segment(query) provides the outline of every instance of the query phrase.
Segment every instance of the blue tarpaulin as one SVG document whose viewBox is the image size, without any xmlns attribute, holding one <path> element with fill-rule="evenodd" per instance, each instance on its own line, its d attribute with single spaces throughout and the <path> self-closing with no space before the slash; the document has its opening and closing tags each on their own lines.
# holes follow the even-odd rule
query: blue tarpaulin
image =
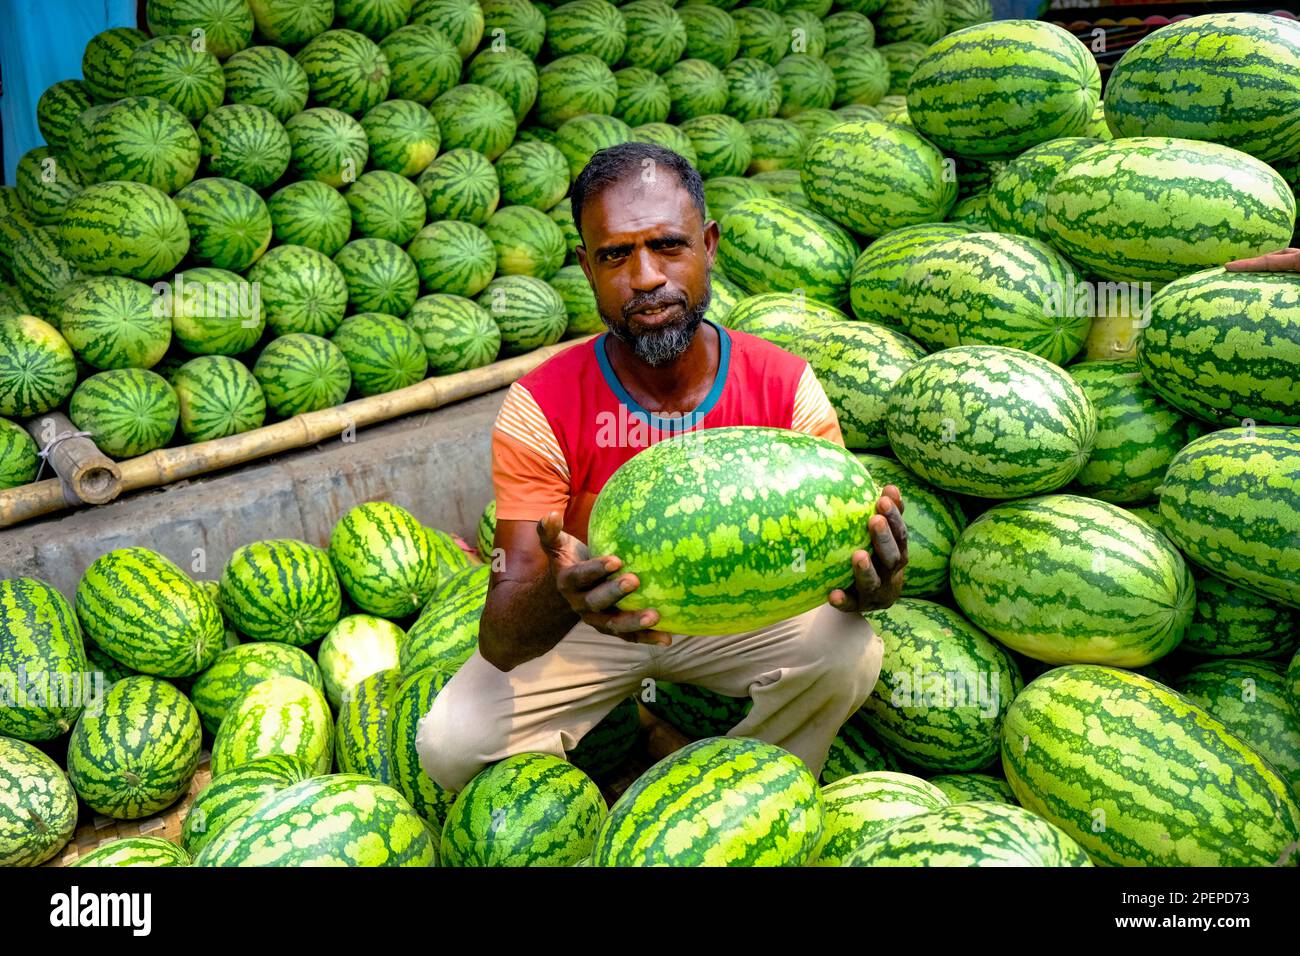
<svg viewBox="0 0 1300 956">
<path fill-rule="evenodd" d="M 3 128 L 4 183 L 13 183 L 16 164 L 24 153 L 44 142 L 37 126 L 35 110 L 40 94 L 52 84 L 61 80 L 81 77 L 81 57 L 87 41 L 95 34 L 113 26 L 136 26 L 136 0 L 0 0 L 0 80 L 3 84 L 3 93 L 0 97 L 0 124 Z"/>
</svg>

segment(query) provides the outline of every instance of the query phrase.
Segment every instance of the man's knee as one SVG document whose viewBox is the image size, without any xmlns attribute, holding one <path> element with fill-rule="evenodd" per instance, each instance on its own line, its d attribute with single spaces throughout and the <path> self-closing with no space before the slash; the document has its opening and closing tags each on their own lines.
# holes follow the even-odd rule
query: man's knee
<svg viewBox="0 0 1300 956">
<path fill-rule="evenodd" d="M 883 643 L 868 621 L 859 614 L 842 612 L 826 605 L 812 615 L 801 643 L 818 680 L 833 688 L 835 696 L 843 698 L 852 710 L 857 710 L 869 697 L 880 673 L 883 655 Z"/>
<path fill-rule="evenodd" d="M 485 766 L 500 742 L 493 737 L 497 734 L 497 722 L 487 718 L 474 704 L 473 695 L 468 693 L 453 680 L 436 697 L 429 711 L 417 725 L 416 747 L 421 766 L 426 774 L 443 789 L 458 793 Z"/>
</svg>

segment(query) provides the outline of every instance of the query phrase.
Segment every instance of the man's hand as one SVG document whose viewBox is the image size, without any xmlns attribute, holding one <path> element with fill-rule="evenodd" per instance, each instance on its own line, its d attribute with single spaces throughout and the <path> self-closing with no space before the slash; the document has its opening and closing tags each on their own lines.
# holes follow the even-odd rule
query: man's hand
<svg viewBox="0 0 1300 956">
<path fill-rule="evenodd" d="M 1253 257 L 1229 262 L 1224 266 L 1229 272 L 1300 272 L 1300 249 L 1292 248 Z"/>
<path fill-rule="evenodd" d="M 855 551 L 851 559 L 855 583 L 849 590 L 835 589 L 829 594 L 829 603 L 837 609 L 846 612 L 861 612 L 889 608 L 901 594 L 908 557 L 907 533 L 902 514 L 904 508 L 897 486 L 887 485 L 876 505 L 876 513 L 868 520 L 874 549 L 871 554 L 864 550 Z"/>
<path fill-rule="evenodd" d="M 652 609 L 625 612 L 613 608 L 616 603 L 640 585 L 636 575 L 630 573 L 614 576 L 623 563 L 613 555 L 591 558 L 585 544 L 563 531 L 562 517 L 556 512 L 551 512 L 536 525 L 540 544 L 548 558 L 556 589 L 574 612 L 585 622 L 600 632 L 634 642 L 667 646 L 671 643 L 670 635 L 650 629 L 659 621 L 658 612 Z"/>
</svg>

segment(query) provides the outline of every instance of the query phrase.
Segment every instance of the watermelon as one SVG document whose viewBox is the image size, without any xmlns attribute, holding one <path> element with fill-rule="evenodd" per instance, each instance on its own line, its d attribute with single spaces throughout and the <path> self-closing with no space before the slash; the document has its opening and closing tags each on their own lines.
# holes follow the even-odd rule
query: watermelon
<svg viewBox="0 0 1300 956">
<path fill-rule="evenodd" d="M 357 614 L 341 618 L 323 639 L 317 654 L 326 695 L 336 713 L 345 701 L 349 701 L 356 685 L 365 678 L 397 667 L 399 650 L 406 636 L 401 628 L 387 620 L 369 615 Z"/>
<path fill-rule="evenodd" d="M 804 54 L 817 58 L 822 58 L 826 52 L 827 44 L 826 30 L 822 22 L 829 10 L 830 4 L 824 3 L 825 9 L 798 8 L 788 4 L 783 11 L 783 21 L 791 38 L 790 49 L 793 54 Z"/>
<path fill-rule="evenodd" d="M 989 22 L 995 18 L 990 0 L 944 0 L 946 31 L 950 33 L 967 27 Z"/>
<path fill-rule="evenodd" d="M 1181 449 L 1169 466 L 1160 490 L 1159 514 L 1163 530 L 1190 560 L 1232 582 L 1260 592 L 1290 607 L 1300 607 L 1300 479 L 1300 428 L 1252 427 L 1224 429 L 1201 437 Z M 1225 521 L 1224 515 L 1239 516 Z"/>
<path fill-rule="evenodd" d="M 1207 656 L 1240 658 L 1273 657 L 1290 653 L 1300 638 L 1300 616 L 1292 609 L 1281 605 L 1253 591 L 1208 573 L 1196 574 L 1196 609 L 1180 649 Z"/>
<path fill-rule="evenodd" d="M 356 773 L 370 776 L 384 783 L 390 783 L 388 720 L 392 705 L 401 684 L 401 673 L 395 668 L 372 674 L 362 679 L 349 689 L 341 701 L 335 726 L 335 757 L 338 770 L 343 773 Z"/>
<path fill-rule="evenodd" d="M 485 37 L 490 35 L 497 44 L 503 42 L 518 50 L 531 59 L 536 58 L 542 48 L 547 28 L 546 11 L 541 4 L 534 4 L 525 0 L 482 0 L 481 5 Z M 476 45 L 477 41 L 470 48 L 471 52 Z"/>
<path fill-rule="evenodd" d="M 823 824 L 821 840 L 814 857 L 815 866 L 841 866 L 846 857 L 885 831 L 896 822 L 948 806 L 951 801 L 941 790 L 919 777 L 892 771 L 877 771 L 846 776 L 822 788 Z"/>
<path fill-rule="evenodd" d="M 576 117 L 565 122 L 557 132 L 555 145 L 564 155 L 568 163 L 571 180 L 575 180 L 597 150 L 631 141 L 633 137 L 631 128 L 621 120 L 612 116 L 589 114 Z"/>
<path fill-rule="evenodd" d="M 905 867 L 926 866 L 965 867 L 1089 867 L 1093 865 L 1084 849 L 1061 828 L 1017 806 L 986 802 L 970 802 L 951 805 L 938 810 L 912 816 L 886 829 L 845 856 L 841 865 Z"/>
<path fill-rule="evenodd" d="M 600 866 L 800 866 L 812 860 L 822 831 L 822 804 L 816 781 L 798 758 L 772 745 L 754 739 L 718 737 L 692 743 L 651 767 L 615 802 L 596 835 L 591 865 Z M 666 812 L 665 807 L 687 808 L 681 813 Z"/>
<path fill-rule="evenodd" d="M 1247 420 L 1270 424 L 1300 425 L 1300 388 L 1293 380 L 1292 370 L 1300 359 L 1300 291 L 1282 275 L 1229 272 L 1216 268 L 1180 278 L 1162 288 L 1149 302 L 1149 321 L 1138 340 L 1137 353 L 1143 376 L 1153 390 L 1177 408 L 1205 421 L 1229 426 Z"/>
<path fill-rule="evenodd" d="M 255 106 L 266 110 L 283 124 L 305 108 L 309 92 L 308 80 L 305 72 L 293 57 L 282 49 L 272 46 L 254 46 L 234 54 L 224 64 L 225 97 L 228 103 Z"/>
<path fill-rule="evenodd" d="M 735 21 L 731 15 L 719 6 L 703 3 L 694 3 L 682 7 L 677 13 L 685 28 L 687 41 L 685 52 L 686 57 L 705 60 L 721 70 L 736 58 L 739 51 L 740 35 Z"/>
<path fill-rule="evenodd" d="M 834 105 L 840 107 L 857 104 L 874 105 L 887 93 L 890 81 L 888 64 L 880 52 L 870 47 L 844 47 L 827 52 L 824 61 L 831 74 L 835 90 Z"/>
<path fill-rule="evenodd" d="M 469 223 L 447 220 L 425 226 L 408 245 L 407 250 L 418 272 L 419 284 L 429 291 L 465 296 L 477 294 L 490 282 L 496 270 L 496 252 L 491 241 L 482 229 Z M 403 313 L 410 310 L 409 304 Z"/>
<path fill-rule="evenodd" d="M 146 19 L 150 32 L 156 36 L 181 35 L 201 43 L 208 52 L 220 59 L 224 59 L 244 49 L 251 41 L 254 25 L 253 14 L 245 0 L 149 0 L 146 6 Z"/>
<path fill-rule="evenodd" d="M 851 584 L 850 555 L 868 542 L 867 523 L 879 492 L 867 471 L 843 448 L 809 435 L 777 429 L 732 427 L 691 432 L 644 450 L 619 468 L 603 487 L 590 514 L 589 543 L 592 554 L 618 554 L 626 570 L 638 575 L 640 587 L 618 604 L 624 610 L 656 609 L 661 617 L 657 629 L 676 634 L 735 634 L 783 620 L 823 604 L 829 591 Z M 699 504 L 721 494 L 743 473 L 754 494 L 747 523 L 729 523 Z M 802 574 L 791 576 L 790 561 L 798 560 Z M 665 534 L 676 518 L 680 530 Z"/>
<path fill-rule="evenodd" d="M 304 246 L 280 245 L 263 255 L 246 273 L 248 281 L 259 284 L 261 301 L 265 309 L 267 323 L 277 337 L 291 333 L 308 333 L 312 335 L 328 335 L 342 322 L 348 302 L 348 287 L 342 271 L 327 255 Z"/>
<path fill-rule="evenodd" d="M 989 802 L 1015 804 L 1016 798 L 1009 785 L 1004 779 L 986 774 L 974 773 L 962 773 L 960 774 L 941 774 L 930 777 L 929 782 L 945 794 L 952 803 Z"/>
<path fill-rule="evenodd" d="M 858 248 L 847 231 L 819 214 L 790 205 L 773 198 L 746 200 L 733 206 L 721 219 L 722 238 L 718 248 L 717 264 L 726 274 L 751 294 L 802 291 L 808 298 L 838 307 L 847 300 L 850 273 Z"/>
<path fill-rule="evenodd" d="M 802 156 L 807 144 L 802 131 L 789 120 L 774 118 L 764 118 L 750 121 L 744 124 L 752 149 L 751 161 L 746 173 L 750 175 L 784 169 L 797 171 L 802 162 Z M 799 184 L 799 176 L 794 176 L 795 183 Z"/>
<path fill-rule="evenodd" d="M 347 241 L 352 229 L 351 213 L 346 201 L 336 189 L 325 183 L 315 180 L 303 180 L 286 186 L 271 195 L 266 202 L 272 220 L 275 239 L 279 244 L 304 246 L 332 257 Z"/>
<path fill-rule="evenodd" d="M 435 566 L 425 530 L 411 514 L 401 507 L 385 502 L 370 502 L 351 509 L 336 524 L 330 537 L 329 556 L 354 605 L 369 613 L 397 617 L 413 613 L 425 603 L 433 589 Z"/>
<path fill-rule="evenodd" d="M 190 237 L 185 218 L 176 203 L 162 192 L 140 182 L 104 182 L 84 188 L 70 203 L 58 227 L 58 242 L 69 262 L 78 269 L 93 273 L 110 272 L 149 282 L 173 270 L 189 249 Z"/>
<path fill-rule="evenodd" d="M 500 188 L 495 166 L 483 155 L 473 149 L 451 149 L 441 155 L 422 172 L 416 182 L 424 198 L 429 221 L 434 222 L 445 219 L 462 221 L 482 226 L 497 208 L 500 196 Z"/>
<path fill-rule="evenodd" d="M 640 67 L 661 73 L 680 58 L 685 51 L 687 43 L 686 27 L 672 6 L 660 0 L 634 0 L 620 6 L 619 11 L 625 22 L 627 40 L 621 64 Z"/>
<path fill-rule="evenodd" d="M 792 37 L 783 18 L 773 9 L 764 9 L 756 4 L 737 9 L 731 14 L 738 33 L 740 58 L 759 60 L 774 67 L 790 50 Z"/>
<path fill-rule="evenodd" d="M 614 66 L 623 55 L 627 39 L 627 27 L 617 7 L 605 0 L 572 0 L 555 7 L 546 14 L 545 44 L 550 57 L 559 58 L 572 54 L 584 53 L 594 55 L 608 65 Z"/>
<path fill-rule="evenodd" d="M 414 101 L 396 99 L 383 102 L 369 110 L 360 120 L 370 147 L 370 163 L 374 168 L 408 177 L 414 177 L 426 168 L 436 155 L 441 142 L 441 134 L 436 122 L 426 107 Z"/>
<path fill-rule="evenodd" d="M 480 516 L 477 527 L 476 542 L 477 549 L 481 558 L 486 561 L 491 555 L 495 532 L 496 520 L 496 503 L 495 498 L 488 502 Z"/>
<path fill-rule="evenodd" d="M 311 769 L 301 758 L 282 754 L 274 754 L 252 760 L 226 772 L 220 779 L 209 782 L 194 798 L 185 817 L 181 834 L 181 845 L 190 855 L 195 855 L 224 829 L 244 817 L 262 800 L 312 776 Z"/>
<path fill-rule="evenodd" d="M 429 25 L 439 30 L 454 44 L 462 60 L 469 58 L 478 45 L 484 34 L 486 17 L 484 8 L 478 3 L 464 0 L 413 0 L 412 20 L 416 24 Z M 535 16 L 544 23 L 540 13 Z M 530 8 L 532 4 L 524 4 Z"/>
<path fill-rule="evenodd" d="M 428 537 L 437 569 L 435 577 L 440 585 L 452 575 L 464 569 L 478 566 L 471 556 L 467 543 L 461 538 L 435 528 L 426 526 L 425 530 Z"/>
<path fill-rule="evenodd" d="M 332 258 L 347 285 L 349 306 L 356 312 L 377 312 L 392 316 L 402 316 L 408 312 L 418 296 L 419 279 L 415 262 L 401 247 L 385 239 L 363 237 L 347 244 Z"/>
<path fill-rule="evenodd" d="M 164 446 L 170 441 L 177 425 L 179 410 L 176 394 L 165 379 L 153 372 L 134 368 L 121 368 L 97 373 L 84 380 L 73 392 L 67 414 L 77 429 L 91 434 L 100 451 L 115 458 L 133 458 Z"/>
<path fill-rule="evenodd" d="M 790 117 L 807 108 L 829 108 L 836 101 L 836 80 L 830 67 L 818 57 L 805 53 L 795 53 L 781 59 L 774 67 L 781 81 L 782 95 L 781 116 Z"/>
<path fill-rule="evenodd" d="M 77 820 L 77 798 L 67 778 L 55 762 L 43 752 L 25 742 L 0 736 L 0 866 L 36 866 L 56 855 L 73 836 Z"/>
<path fill-rule="evenodd" d="M 1001 167 L 986 185 L 988 193 L 988 218 L 997 231 L 1032 237 L 1046 243 L 1052 242 L 1052 235 L 1045 225 L 1046 197 L 1055 176 L 1073 159 L 1101 141 L 1087 136 L 1076 136 L 1049 140 L 1032 147 Z M 967 178 L 964 174 L 959 180 L 964 188 Z"/>
<path fill-rule="evenodd" d="M 288 47 L 298 47 L 328 29 L 334 17 L 335 7 L 333 0 L 248 0 L 259 36 L 273 44 Z"/>
<path fill-rule="evenodd" d="M 542 141 L 517 143 L 505 151 L 495 163 L 503 199 L 508 203 L 529 206 L 544 212 L 565 197 L 569 186 L 569 170 L 566 158 L 556 147 Z"/>
<path fill-rule="evenodd" d="M 149 39 L 148 35 L 139 29 L 127 27 L 114 27 L 96 34 L 86 44 L 81 64 L 85 82 L 92 97 L 97 101 L 104 102 L 117 100 L 127 96 L 126 73 L 130 58 L 135 49 Z"/>
<path fill-rule="evenodd" d="M 454 800 L 454 795 L 443 789 L 428 776 L 420 762 L 416 741 L 419 724 L 429 711 L 437 694 L 446 684 L 450 674 L 439 668 L 429 667 L 405 677 L 390 706 L 389 733 L 389 769 L 392 786 L 402 794 L 420 817 L 435 827 L 441 827 Z"/>
<path fill-rule="evenodd" d="M 140 836 L 117 839 L 107 843 L 102 843 L 93 850 L 79 857 L 71 866 L 76 867 L 187 867 L 191 865 L 191 857 L 183 848 L 169 840 L 159 837 Z"/>
<path fill-rule="evenodd" d="M 497 91 L 515 113 L 515 124 L 523 125 L 524 119 L 537 100 L 537 66 L 514 47 L 503 47 L 499 49 L 487 48 L 469 62 L 469 67 L 465 76 L 469 82 Z"/>
<path fill-rule="evenodd" d="M 576 767 L 594 779 L 608 777 L 622 766 L 637 745 L 640 731 L 640 715 L 635 696 L 624 698 L 589 731 L 583 735 L 577 746 L 567 752 L 566 757 Z"/>
<path fill-rule="evenodd" d="M 188 361 L 176 371 L 171 381 L 179 402 L 179 423 L 186 438 L 192 442 L 209 441 L 261 427 L 265 420 L 266 403 L 259 384 L 245 365 L 227 356 L 205 356 Z"/>
<path fill-rule="evenodd" d="M 865 721 L 862 711 L 858 711 L 843 725 L 831 744 L 820 778 L 823 786 L 856 774 L 870 773 L 882 770 L 901 770 L 901 765 L 897 757 L 876 738 Z"/>
<path fill-rule="evenodd" d="M 670 118 L 677 122 L 698 116 L 718 113 L 725 108 L 728 97 L 728 84 L 720 69 L 704 59 L 685 59 L 672 66 L 663 73 L 662 78 L 668 89 L 671 102 Z"/>
<path fill-rule="evenodd" d="M 734 117 L 718 114 L 710 114 L 691 118 L 680 124 L 680 128 L 690 139 L 697 158 L 697 167 L 704 178 L 719 176 L 737 176 L 743 173 L 749 165 L 752 158 L 752 148 L 744 125 Z"/>
<path fill-rule="evenodd" d="M 82 271 L 61 253 L 58 229 L 54 226 L 39 227 L 25 219 L 21 222 L 10 220 L 17 228 L 17 237 L 12 247 L 12 267 L 19 293 L 32 309 L 42 315 L 54 318 L 63 288 L 82 276 Z"/>
<path fill-rule="evenodd" d="M 891 447 L 901 462 L 923 479 L 943 490 L 992 498 L 1012 498 L 1060 488 L 1076 476 L 1086 462 L 1096 440 L 1096 414 L 1083 390 L 1063 370 L 1044 359 L 1019 350 L 995 346 L 961 346 L 923 357 L 904 373 L 890 393 L 886 422 Z"/>
<path fill-rule="evenodd" d="M 598 786 L 579 769 L 550 754 L 526 753 L 507 758 L 480 773 L 460 792 L 448 813 L 441 837 L 441 861 L 444 866 L 465 867 L 535 866 L 570 866 L 591 854 L 606 807 Z"/>
<path fill-rule="evenodd" d="M 285 122 L 283 128 L 290 146 L 293 169 L 300 177 L 319 180 L 337 189 L 353 182 L 361 175 L 369 154 L 369 147 L 364 128 L 356 119 L 346 113 L 326 107 L 317 107 L 299 112 Z"/>
<path fill-rule="evenodd" d="M 218 729 L 212 748 L 211 767 L 214 781 L 231 770 L 257 758 L 275 754 L 285 754 L 298 757 L 316 774 L 327 773 L 332 764 L 332 746 L 333 728 L 328 705 L 322 693 L 313 686 L 294 677 L 278 676 L 257 683 L 232 702 Z"/>
<path fill-rule="evenodd" d="M 963 235 L 970 231 L 964 226 L 952 224 L 926 223 L 893 230 L 883 235 L 864 250 L 854 263 L 851 275 L 850 300 L 854 316 L 865 321 L 901 329 L 903 304 L 898 295 L 898 285 L 912 259 L 924 250 L 945 239 Z"/>
<path fill-rule="evenodd" d="M 80 115 L 92 106 L 90 90 L 84 81 L 72 79 L 58 82 L 47 88 L 38 99 L 36 113 L 38 127 L 45 142 L 56 152 L 66 151 L 73 143 L 79 132 L 76 128 Z"/>
<path fill-rule="evenodd" d="M 461 54 L 454 43 L 440 30 L 427 24 L 414 23 L 395 30 L 380 42 L 380 50 L 389 64 L 390 74 L 390 95 L 397 98 L 414 101 L 426 106 L 458 83 L 461 70 Z"/>
<path fill-rule="evenodd" d="M 842 9 L 822 20 L 822 24 L 826 39 L 826 51 L 833 51 L 843 47 L 858 48 L 874 48 L 876 35 L 874 25 L 870 19 L 862 13 L 849 9 Z"/>
<path fill-rule="evenodd" d="M 810 142 L 803 158 L 802 181 L 811 206 L 850 230 L 866 235 L 878 236 L 897 228 L 943 219 L 956 198 L 956 183 L 942 154 L 914 132 L 887 123 L 870 121 L 834 126 Z"/>
<path fill-rule="evenodd" d="M 47 147 L 37 147 L 24 154 L 19 160 L 15 174 L 17 195 L 25 211 L 35 223 L 48 225 L 57 223 L 65 213 L 69 202 L 86 186 L 84 174 L 72 163 L 55 154 Z"/>
<path fill-rule="evenodd" d="M 362 396 L 379 394 L 410 386 L 422 380 L 427 370 L 426 354 L 421 338 L 401 320 L 391 315 L 374 312 L 354 315 L 345 320 L 331 337 L 331 341 L 342 353 L 348 365 L 353 387 Z"/>
<path fill-rule="evenodd" d="M 1250 866 L 1280 864 L 1300 834 L 1300 809 L 1278 772 L 1219 721 L 1188 699 L 1139 674 L 1095 665 L 1074 665 L 1051 670 L 1030 684 L 1013 703 L 1003 730 L 1003 768 L 1020 804 L 1065 830 L 1099 863 L 1110 865 Z M 1074 740 L 1084 721 L 1090 726 L 1089 747 L 1061 746 L 1062 739 Z M 1194 805 L 1186 801 L 1188 791 L 1198 795 Z M 1170 749 L 1171 733 L 1179 746 Z"/>
<path fill-rule="evenodd" d="M 222 573 L 220 585 L 220 609 L 235 628 L 255 641 L 274 640 L 297 646 L 306 645 L 323 636 L 338 620 L 341 604 L 339 582 L 328 556 L 323 550 L 295 539 L 269 539 L 241 546 L 233 552 Z"/>
<path fill-rule="evenodd" d="M 129 95 L 156 97 L 177 109 L 192 123 L 200 121 L 208 112 L 221 105 L 225 92 L 225 77 L 221 63 L 212 53 L 196 48 L 190 39 L 180 36 L 159 36 L 135 48 L 127 67 L 126 84 Z"/>
<path fill-rule="evenodd" d="M 211 174 L 235 180 L 253 189 L 263 189 L 272 185 L 286 172 L 292 159 L 300 174 L 309 175 L 315 172 L 299 161 L 299 140 L 304 134 L 302 129 L 310 120 L 304 118 L 318 115 L 319 111 L 309 110 L 291 117 L 284 125 L 268 110 L 249 104 L 232 104 L 214 109 L 201 122 L 198 130 L 205 166 Z M 364 152 L 359 162 L 364 163 Z"/>
<path fill-rule="evenodd" d="M 887 96 L 900 96 L 905 99 L 910 78 L 916 66 L 927 53 L 929 45 L 915 41 L 901 41 L 894 43 L 882 44 L 877 47 L 885 60 L 890 72 L 890 85 Z"/>
<path fill-rule="evenodd" d="M 704 180 L 704 190 L 708 216 L 720 222 L 731 208 L 748 199 L 765 198 L 769 196 L 767 190 L 758 183 L 749 178 L 737 176 L 718 176 Z"/>
<path fill-rule="evenodd" d="M 495 360 L 502 341 L 500 328 L 489 312 L 473 300 L 452 294 L 435 294 L 419 298 L 407 318 L 408 325 L 419 335 L 426 350 L 430 375 L 445 375 L 483 366 Z"/>
<path fill-rule="evenodd" d="M 188 352 L 197 355 L 234 355 L 244 352 L 257 343 L 265 327 L 266 317 L 261 299 L 262 288 L 227 270 L 209 267 L 197 267 L 177 274 L 171 286 L 164 286 L 158 305 L 171 314 L 173 339 Z"/>
<path fill-rule="evenodd" d="M 388 95 L 390 83 L 390 68 L 386 57 L 377 44 L 362 34 L 348 29 L 335 29 L 319 34 L 304 46 L 295 57 L 307 76 L 312 101 L 320 106 L 336 109 L 355 116 L 363 113 L 384 100 Z"/>
<path fill-rule="evenodd" d="M 1287 246 L 1294 228 L 1296 205 L 1292 190 L 1280 174 L 1252 156 L 1216 144 L 1158 137 L 1133 137 L 1101 143 L 1074 157 L 1053 180 L 1047 194 L 1045 225 L 1055 246 L 1067 257 L 1104 278 L 1144 281 L 1169 281 L 1196 270 Z M 1179 216 L 1188 196 L 1196 196 L 1196 216 L 1189 218 Z M 1123 209 L 1122 222 L 1113 216 L 1116 209 Z"/>
<path fill-rule="evenodd" d="M 554 60 L 539 70 L 536 115 L 540 124 L 556 130 L 567 120 L 589 113 L 608 114 L 614 111 L 618 97 L 618 82 L 605 62 L 590 53 L 577 53 Z"/>
<path fill-rule="evenodd" d="M 730 730 L 742 721 L 750 710 L 752 703 L 750 697 L 734 698 L 691 684 L 677 684 L 665 681 L 656 681 L 653 687 L 643 690 L 641 699 L 647 708 L 692 739 L 727 736 Z"/>
<path fill-rule="evenodd" d="M 0 490 L 20 486 L 34 480 L 38 473 L 40 461 L 36 444 L 28 433 L 20 426 L 6 419 L 0 418 Z"/>
<path fill-rule="evenodd" d="M 563 335 L 568 321 L 564 302 L 556 291 L 542 279 L 535 276 L 515 274 L 498 276 L 480 293 L 476 300 L 490 315 L 500 330 L 501 349 L 506 355 L 517 354 L 557 343 Z"/>
<path fill-rule="evenodd" d="M 198 714 L 187 698 L 171 684 L 151 676 L 132 676 L 117 682 L 105 692 L 99 709 L 81 714 L 68 742 L 67 766 L 70 780 L 79 797 L 96 813 L 120 819 L 137 819 L 157 813 L 187 791 L 198 764 L 202 732 Z"/>
<path fill-rule="evenodd" d="M 402 246 L 409 242 L 424 224 L 426 211 L 422 194 L 413 182 L 401 175 L 381 170 L 363 173 L 343 194 L 351 211 L 356 232 L 365 237 L 383 239 Z"/>
<path fill-rule="evenodd" d="M 80 714 L 91 689 L 83 684 L 88 666 L 78 620 L 65 598 L 50 585 L 32 578 L 10 577 L 0 581 L 0 688 L 4 689 L 5 706 L 0 709 L 0 735 L 31 741 L 49 740 L 66 733 Z M 34 675 L 46 675 L 46 680 L 57 677 L 63 687 L 82 690 L 82 694 L 56 697 L 53 701 L 36 693 L 24 694 L 16 701 L 12 696 L 17 688 L 28 688 Z M 39 679 L 32 690 L 42 688 Z"/>
<path fill-rule="evenodd" d="M 257 683 L 277 677 L 294 677 L 323 691 L 322 675 L 314 660 L 297 647 L 269 640 L 258 640 L 222 649 L 212 664 L 195 678 L 190 691 L 190 697 L 200 716 L 204 729 L 215 735 L 226 715 L 240 698 Z"/>
<path fill-rule="evenodd" d="M 549 280 L 550 284 L 560 295 L 564 302 L 568 319 L 565 336 L 589 335 L 603 331 L 606 327 L 601 317 L 592 286 L 579 265 L 565 265 Z"/>
<path fill-rule="evenodd" d="M 910 41 L 931 45 L 949 31 L 946 22 L 946 9 L 944 0 L 885 0 L 874 19 L 880 40 L 886 43 Z"/>
<path fill-rule="evenodd" d="M 1288 690 L 1291 703 L 1294 710 L 1300 711 L 1300 652 L 1292 658 L 1287 670 Z"/>
<path fill-rule="evenodd" d="M 336 0 L 337 21 L 342 26 L 363 34 L 373 40 L 378 41 L 405 24 L 412 14 L 412 0 Z"/>
<path fill-rule="evenodd" d="M 488 589 L 489 570 L 486 565 L 475 565 L 464 569 L 442 580 L 432 593 L 416 621 L 410 628 L 400 652 L 400 667 L 403 674 L 410 676 L 432 666 L 452 674 L 472 655 L 477 646 L 479 621 Z"/>
<path fill-rule="evenodd" d="M 677 127 L 664 123 L 647 123 L 633 129 L 631 141 L 651 143 L 676 152 L 693 165 L 697 162 L 690 138 Z M 566 199 L 550 211 L 552 218 L 556 218 L 556 210 L 567 203 Z M 573 240 L 571 248 L 579 244 L 576 229 L 572 233 Z M 568 215 L 571 221 L 571 209 Z"/>
<path fill-rule="evenodd" d="M 197 179 L 177 192 L 174 201 L 184 216 L 191 236 L 190 255 L 195 261 L 234 271 L 243 271 L 253 264 L 268 248 L 272 235 L 272 221 L 265 202 L 254 190 L 234 180 L 219 178 Z"/>
<path fill-rule="evenodd" d="M 491 216 L 483 229 L 496 251 L 496 271 L 499 276 L 521 275 L 549 279 L 563 264 L 567 249 L 563 234 L 558 226 L 540 210 L 531 206 L 515 205 L 501 208 Z"/>
<path fill-rule="evenodd" d="M 171 339 L 171 324 L 166 315 L 157 313 L 155 295 L 148 285 L 122 276 L 94 276 L 79 280 L 67 288 L 62 296 L 58 315 L 60 332 L 79 359 L 96 369 L 131 368 L 150 368 L 163 358 Z"/>
<path fill-rule="evenodd" d="M 200 139 L 184 114 L 164 101 L 150 96 L 132 96 L 117 101 L 99 115 L 89 133 L 93 169 L 86 169 L 97 181 L 124 180 L 141 183 L 170 194 L 190 181 L 198 168 L 200 156 Z"/>
<path fill-rule="evenodd" d="M 723 76 L 727 83 L 728 95 L 725 110 L 726 114 L 741 122 L 774 117 L 780 109 L 782 98 L 781 78 L 773 67 L 763 60 L 750 57 L 743 57 L 734 60 L 723 69 Z"/>
<path fill-rule="evenodd" d="M 742 298 L 726 316 L 725 325 L 760 337 L 786 350 L 794 350 L 797 343 L 805 357 L 810 353 L 812 343 L 822 330 L 834 325 L 848 325 L 845 315 L 836 309 L 804 298 L 798 294 L 769 293 Z"/>
<path fill-rule="evenodd" d="M 511 143 L 517 130 L 513 108 L 498 92 L 485 86 L 462 84 L 452 88 L 433 101 L 430 110 L 442 131 L 444 149 L 472 149 L 481 153 L 489 160 L 495 160 Z"/>
</svg>

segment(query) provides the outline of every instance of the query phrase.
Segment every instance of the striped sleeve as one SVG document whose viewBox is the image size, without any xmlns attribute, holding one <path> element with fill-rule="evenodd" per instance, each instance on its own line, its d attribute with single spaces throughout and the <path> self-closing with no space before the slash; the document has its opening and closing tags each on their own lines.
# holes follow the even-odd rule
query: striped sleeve
<svg viewBox="0 0 1300 956">
<path fill-rule="evenodd" d="M 496 419 L 492 436 L 493 480 L 499 520 L 538 520 L 551 511 L 565 512 L 570 501 L 570 476 L 568 466 L 553 429 L 530 392 L 522 385 L 516 383 L 511 386 Z"/>
<path fill-rule="evenodd" d="M 810 365 L 805 365 L 796 390 L 791 429 L 821 437 L 843 446 L 844 442 L 836 412 Z"/>
</svg>

